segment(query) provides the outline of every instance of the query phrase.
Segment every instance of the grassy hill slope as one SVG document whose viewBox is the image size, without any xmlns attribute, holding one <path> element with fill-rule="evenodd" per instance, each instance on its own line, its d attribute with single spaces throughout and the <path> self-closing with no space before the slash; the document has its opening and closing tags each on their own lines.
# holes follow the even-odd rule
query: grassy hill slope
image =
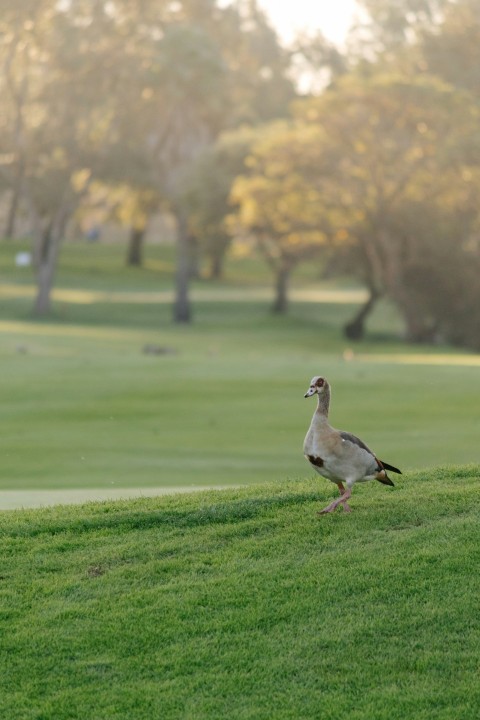
<svg viewBox="0 0 480 720">
<path fill-rule="evenodd" d="M 374 482 L 354 489 L 351 513 L 317 517 L 315 512 L 333 496 L 334 486 L 322 479 L 181 496 L 0 514 L 1 565 L 0 576 L 0 716 L 9 720 L 62 720 L 241 719 L 263 720 L 312 718 L 364 720 L 472 720 L 479 706 L 478 664 L 480 648 L 478 546 L 480 467 L 470 466 L 404 475 L 392 490 Z"/>
</svg>

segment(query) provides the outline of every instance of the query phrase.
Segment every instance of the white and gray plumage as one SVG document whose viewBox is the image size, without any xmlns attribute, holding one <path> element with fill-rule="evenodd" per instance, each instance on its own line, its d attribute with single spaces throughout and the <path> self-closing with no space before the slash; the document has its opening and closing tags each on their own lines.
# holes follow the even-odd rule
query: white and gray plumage
<svg viewBox="0 0 480 720">
<path fill-rule="evenodd" d="M 304 397 L 318 396 L 318 403 L 305 439 L 303 449 L 305 457 L 317 472 L 337 485 L 341 496 L 318 513 L 321 514 L 333 512 L 341 504 L 346 512 L 352 511 L 347 502 L 351 495 L 353 485 L 357 482 L 363 482 L 375 479 L 384 484 L 394 486 L 386 471 L 390 470 L 401 475 L 401 471 L 385 462 L 378 459 L 362 440 L 350 433 L 334 429 L 328 422 L 328 416 L 330 401 L 330 387 L 326 379 L 315 375 Z"/>
</svg>

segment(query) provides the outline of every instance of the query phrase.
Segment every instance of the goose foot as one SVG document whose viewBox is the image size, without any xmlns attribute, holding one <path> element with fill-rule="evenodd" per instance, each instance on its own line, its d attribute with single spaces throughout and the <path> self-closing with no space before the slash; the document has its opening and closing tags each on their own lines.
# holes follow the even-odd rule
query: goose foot
<svg viewBox="0 0 480 720">
<path fill-rule="evenodd" d="M 321 510 L 317 512 L 317 515 L 321 515 L 329 513 L 334 512 L 336 508 L 338 505 L 337 500 Z"/>
<path fill-rule="evenodd" d="M 347 488 L 346 490 L 343 485 L 344 484 L 339 483 L 338 485 L 341 495 L 338 499 L 334 501 L 317 513 L 317 515 L 321 515 L 329 513 L 335 511 L 338 505 L 342 504 L 345 512 L 351 512 L 351 509 L 347 502 L 351 495 L 351 489 Z"/>
</svg>

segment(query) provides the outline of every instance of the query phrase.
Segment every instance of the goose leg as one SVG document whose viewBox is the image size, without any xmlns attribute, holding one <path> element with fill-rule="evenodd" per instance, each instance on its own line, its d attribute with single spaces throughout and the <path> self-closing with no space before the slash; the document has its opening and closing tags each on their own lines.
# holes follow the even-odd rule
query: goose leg
<svg viewBox="0 0 480 720">
<path fill-rule="evenodd" d="M 343 500 L 342 505 L 345 512 L 351 512 L 351 507 L 347 504 L 346 500 Z M 338 483 L 338 485 L 339 491 L 341 496 L 343 496 L 345 492 L 345 488 L 342 483 Z"/>
<path fill-rule="evenodd" d="M 332 512 L 337 508 L 339 504 L 343 504 L 345 511 L 349 512 L 352 509 L 348 506 L 347 501 L 351 496 L 351 489 L 349 488 L 345 489 L 343 485 L 340 482 L 339 487 L 341 497 L 334 501 L 316 514 L 320 515 Z"/>
</svg>

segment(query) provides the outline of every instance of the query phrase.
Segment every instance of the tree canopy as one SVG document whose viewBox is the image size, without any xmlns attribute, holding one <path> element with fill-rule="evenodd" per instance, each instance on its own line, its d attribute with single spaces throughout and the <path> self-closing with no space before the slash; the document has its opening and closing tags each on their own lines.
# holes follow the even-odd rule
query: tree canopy
<svg viewBox="0 0 480 720">
<path fill-rule="evenodd" d="M 258 249 L 273 270 L 276 290 L 275 311 L 287 310 L 289 280 L 298 263 L 320 257 L 358 277 L 370 291 L 371 298 L 387 295 L 403 313 L 407 336 L 415 340 L 440 338 L 474 347 L 480 347 L 479 310 L 480 105 L 479 82 L 480 16 L 476 0 L 361 0 L 364 13 L 343 51 L 319 35 L 297 37 L 290 47 L 284 47 L 255 0 L 221 3 L 216 0 L 153 1 L 79 0 L 57 3 L 23 0 L 13 4 L 0 0 L 0 87 L 4 101 L 0 113 L 0 192 L 10 192 L 5 234 L 11 237 L 20 202 L 27 206 L 34 232 L 38 290 L 35 307 L 38 314 L 49 312 L 51 290 L 66 225 L 91 187 L 109 189 L 117 217 L 130 226 L 138 250 L 151 213 L 160 207 L 170 209 L 178 224 L 175 320 L 185 322 L 192 318 L 188 289 L 194 247 L 208 257 L 212 275 L 219 275 L 233 233 L 242 236 Z"/>
<path fill-rule="evenodd" d="M 4 184 L 14 189 L 11 213 L 13 218 L 20 193 L 26 198 L 35 227 L 39 291 L 35 309 L 40 314 L 50 311 L 50 293 L 65 225 L 92 179 L 130 186 L 138 198 L 152 192 L 170 204 L 178 219 L 180 248 L 176 316 L 180 321 L 190 318 L 183 259 L 188 252 L 187 225 L 177 198 L 195 160 L 223 128 L 233 127 L 241 119 L 257 122 L 287 111 L 288 102 L 294 95 L 293 83 L 287 76 L 288 56 L 255 3 L 240 3 L 223 8 L 214 0 L 186 0 L 173 3 L 148 0 L 133 4 L 120 0 L 72 0 L 60 3 L 22 1 L 14 5 L 1 3 L 0 65 L 3 69 L 1 80 L 6 107 L 0 121 L 4 131 L 0 143 Z"/>
</svg>

